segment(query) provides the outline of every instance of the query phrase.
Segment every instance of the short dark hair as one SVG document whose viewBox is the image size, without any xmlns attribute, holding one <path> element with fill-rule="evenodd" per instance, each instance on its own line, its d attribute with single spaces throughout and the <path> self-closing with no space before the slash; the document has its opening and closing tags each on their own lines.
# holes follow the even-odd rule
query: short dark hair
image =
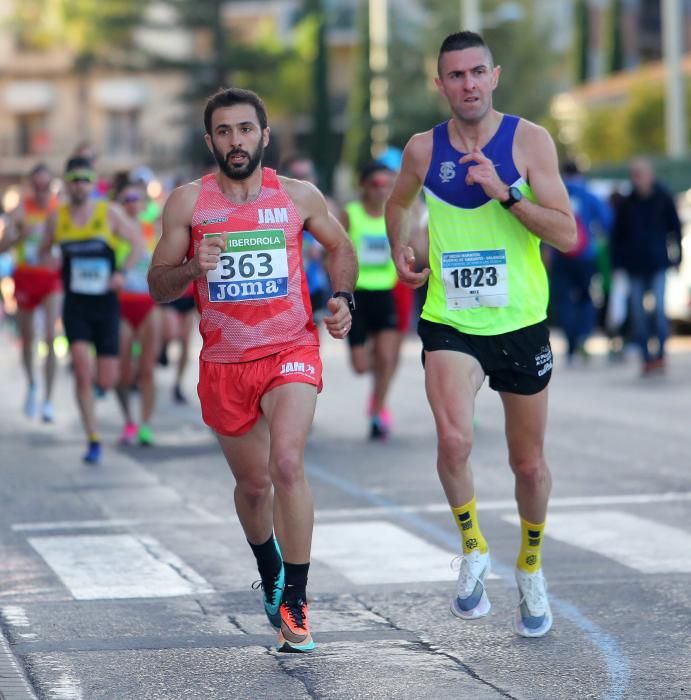
<svg viewBox="0 0 691 700">
<path fill-rule="evenodd" d="M 360 184 L 364 183 L 371 176 L 378 172 L 382 172 L 395 173 L 392 169 L 380 161 L 371 161 L 364 164 L 359 170 L 359 180 Z"/>
<path fill-rule="evenodd" d="M 266 129 L 268 125 L 267 114 L 264 103 L 260 97 L 253 91 L 239 88 L 227 88 L 218 91 L 208 99 L 204 112 L 204 122 L 206 133 L 211 134 L 212 130 L 212 116 L 214 111 L 219 108 L 233 106 L 239 104 L 248 104 L 254 107 L 262 130 Z"/>
<path fill-rule="evenodd" d="M 465 30 L 447 35 L 441 45 L 439 51 L 437 68 L 440 76 L 440 67 L 442 55 L 447 52 L 464 50 L 470 48 L 481 47 L 485 49 L 490 59 L 490 67 L 493 67 L 493 57 L 491 51 L 485 42 L 482 36 L 474 32 Z"/>
<path fill-rule="evenodd" d="M 90 159 L 80 156 L 69 158 L 65 167 L 65 173 L 78 170 L 92 170 L 92 163 Z"/>
</svg>

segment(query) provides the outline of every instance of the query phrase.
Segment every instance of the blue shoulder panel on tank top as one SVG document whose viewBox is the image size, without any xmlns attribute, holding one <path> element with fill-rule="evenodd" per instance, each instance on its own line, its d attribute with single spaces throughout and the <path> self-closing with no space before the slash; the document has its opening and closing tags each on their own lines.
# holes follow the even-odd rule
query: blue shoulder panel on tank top
<svg viewBox="0 0 691 700">
<path fill-rule="evenodd" d="M 433 130 L 433 151 L 429 169 L 425 178 L 424 187 L 435 197 L 453 206 L 468 209 L 478 208 L 490 200 L 479 184 L 469 186 L 465 185 L 466 170 L 475 163 L 458 164 L 459 159 L 465 155 L 454 148 L 450 141 L 448 131 L 448 121 L 435 126 Z M 514 164 L 512 154 L 513 139 L 520 117 L 506 114 L 503 118 L 495 134 L 481 151 L 492 161 L 501 180 L 510 186 L 521 177 Z"/>
</svg>

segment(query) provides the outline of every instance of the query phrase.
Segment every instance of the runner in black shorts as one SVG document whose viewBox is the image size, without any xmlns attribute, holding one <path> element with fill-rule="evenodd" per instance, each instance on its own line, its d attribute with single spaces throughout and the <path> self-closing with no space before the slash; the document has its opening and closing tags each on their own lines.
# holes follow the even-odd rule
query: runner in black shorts
<svg viewBox="0 0 691 700">
<path fill-rule="evenodd" d="M 545 129 L 515 115 L 504 114 L 493 108 L 493 95 L 502 73 L 481 35 L 465 30 L 445 37 L 438 54 L 436 86 L 448 103 L 451 118 L 411 138 L 405 148 L 401 170 L 386 208 L 387 231 L 400 279 L 416 288 L 429 281 L 419 329 L 424 348 L 425 388 L 437 429 L 437 471 L 461 537 L 462 553 L 456 592 L 451 604 L 452 614 L 466 620 L 488 615 L 491 606 L 485 585 L 491 568 L 490 549 L 479 525 L 470 457 L 473 447 L 473 416 L 477 394 L 488 375 L 503 404 L 509 465 L 513 471 L 521 534 L 515 572 L 519 598 L 513 620 L 515 632 L 524 637 L 541 637 L 551 629 L 552 619 L 543 571 L 541 554 L 551 482 L 544 446 L 552 357 L 545 322 L 549 287 L 539 247 L 546 242 L 564 253 L 576 244 L 576 227 L 566 190 L 560 177 L 554 143 Z M 417 273 L 410 241 L 412 205 L 423 188 L 429 213 L 429 267 Z"/>
<path fill-rule="evenodd" d="M 103 390 L 111 388 L 117 383 L 119 367 L 119 306 L 116 292 L 124 282 L 123 274 L 115 268 L 115 249 L 120 238 L 132 244 L 132 250 L 122 265 L 126 270 L 137 251 L 134 232 L 121 209 L 106 201 L 95 201 L 90 198 L 96 176 L 88 159 L 77 157 L 68 160 L 64 176 L 68 201 L 48 218 L 40 255 L 46 259 L 53 244 L 59 244 L 62 252 L 62 275 L 65 294 L 63 313 L 63 321 L 73 363 L 77 399 L 89 445 L 83 458 L 86 463 L 99 463 L 101 456 L 101 447 L 96 425 L 93 396 L 92 345 L 96 351 L 96 384 Z"/>
<path fill-rule="evenodd" d="M 372 372 L 373 385 L 368 407 L 371 439 L 385 439 L 391 430 L 391 418 L 385 402 L 398 361 L 400 346 L 400 335 L 393 291 L 397 283 L 397 274 L 386 235 L 384 205 L 393 184 L 394 172 L 382 163 L 373 162 L 363 167 L 360 173 L 361 197 L 345 205 L 341 220 L 352 240 L 358 256 L 359 275 L 355 291 L 355 308 L 352 327 L 349 337 L 351 365 L 357 374 Z"/>
</svg>

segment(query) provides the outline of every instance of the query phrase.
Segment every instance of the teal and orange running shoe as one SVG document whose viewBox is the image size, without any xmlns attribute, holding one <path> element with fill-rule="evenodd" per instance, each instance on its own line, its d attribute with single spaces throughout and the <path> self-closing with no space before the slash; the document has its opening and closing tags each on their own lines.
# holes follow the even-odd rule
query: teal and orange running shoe
<svg viewBox="0 0 691 700">
<path fill-rule="evenodd" d="M 280 630 L 281 626 L 281 618 L 279 610 L 285 586 L 285 572 L 282 561 L 282 554 L 277 540 L 274 538 L 274 543 L 279 556 L 281 559 L 281 566 L 279 572 L 271 579 L 260 579 L 252 584 L 253 589 L 261 588 L 263 591 L 263 602 L 266 615 L 269 622 L 276 630 Z"/>
<path fill-rule="evenodd" d="M 280 615 L 281 623 L 278 635 L 278 643 L 277 648 L 279 652 L 296 653 L 307 653 L 313 651 L 316 645 L 311 636 L 308 621 L 308 609 L 306 601 L 301 598 L 295 600 L 283 602 L 280 607 Z"/>
</svg>

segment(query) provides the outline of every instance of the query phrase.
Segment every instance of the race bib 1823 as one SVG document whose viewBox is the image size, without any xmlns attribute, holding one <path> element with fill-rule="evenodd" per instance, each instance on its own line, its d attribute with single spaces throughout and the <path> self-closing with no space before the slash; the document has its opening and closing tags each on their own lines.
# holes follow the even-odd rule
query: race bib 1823
<svg viewBox="0 0 691 700">
<path fill-rule="evenodd" d="M 508 279 L 506 253 L 505 249 L 452 252 L 443 252 L 441 258 L 441 273 L 447 301 L 447 308 L 451 310 L 485 307 L 502 307 L 508 305 Z"/>
<path fill-rule="evenodd" d="M 288 265 L 286 244 L 284 230 L 272 230 L 229 232 L 225 249 L 221 254 L 217 267 L 207 273 L 209 302 L 227 302 L 250 301 L 287 296 L 288 292 Z M 214 233 L 205 235 L 205 237 L 222 235 Z"/>
</svg>

